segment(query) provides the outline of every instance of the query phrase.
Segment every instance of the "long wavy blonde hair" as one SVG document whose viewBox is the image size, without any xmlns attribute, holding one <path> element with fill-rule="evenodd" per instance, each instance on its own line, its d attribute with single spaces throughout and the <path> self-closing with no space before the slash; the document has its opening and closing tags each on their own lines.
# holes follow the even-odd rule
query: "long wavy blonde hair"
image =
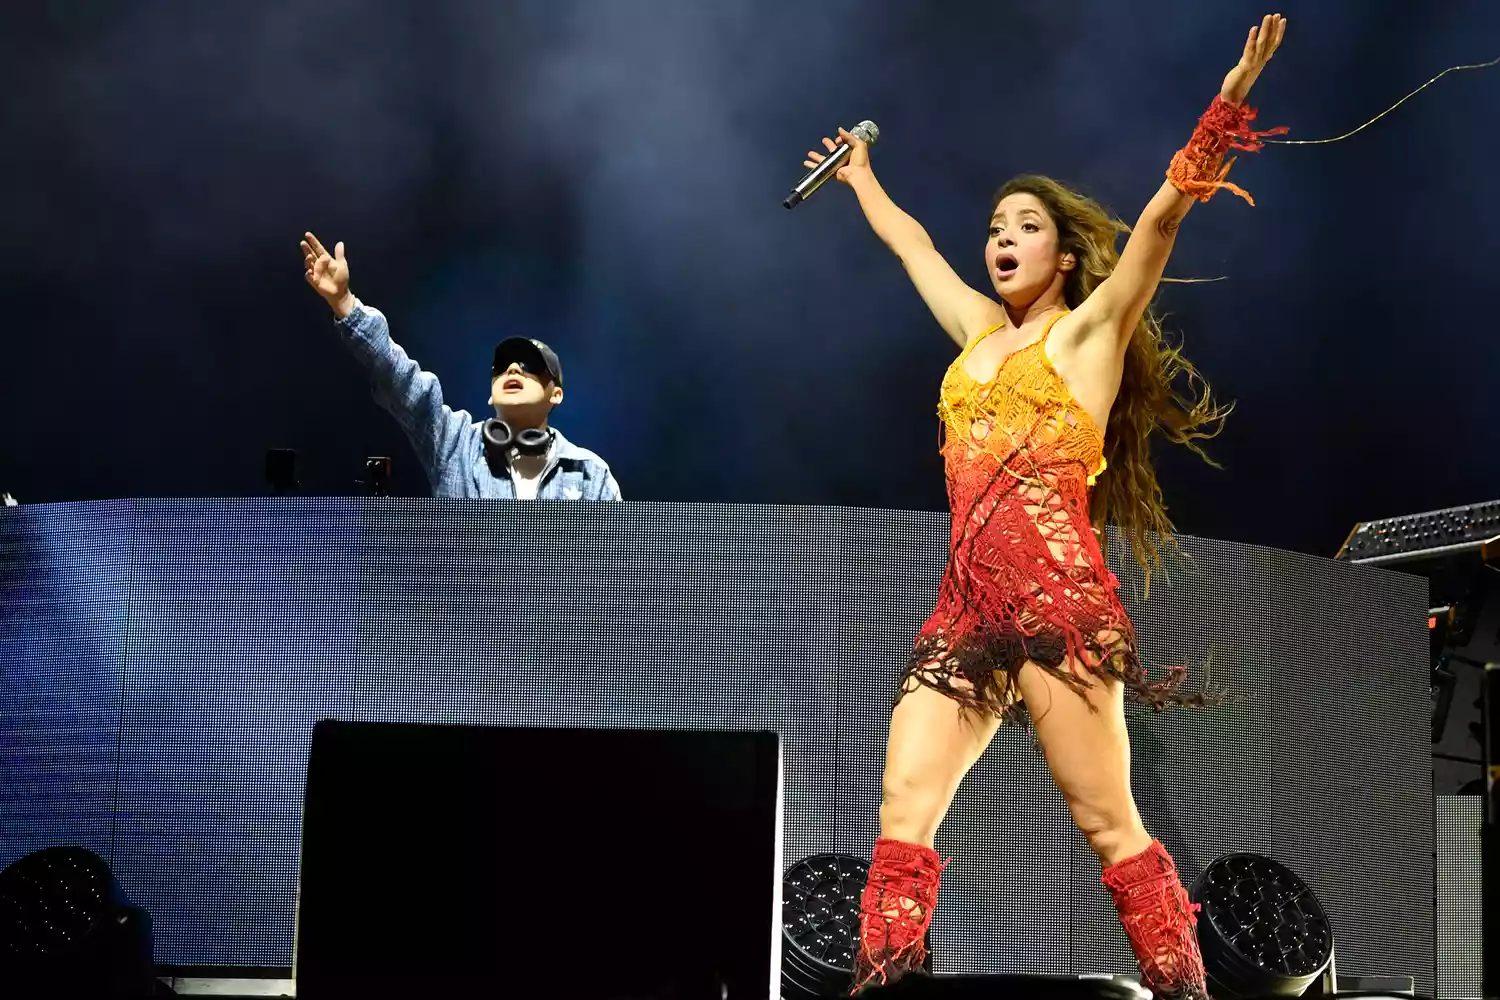
<svg viewBox="0 0 1500 1000">
<path fill-rule="evenodd" d="M 1159 317 L 1149 308 L 1135 327 L 1126 352 L 1121 385 L 1105 428 L 1105 457 L 1109 466 L 1092 490 L 1091 517 L 1099 532 L 1111 521 L 1121 529 L 1147 576 L 1161 564 L 1160 544 L 1176 545 L 1150 453 L 1150 437 L 1158 430 L 1171 442 L 1186 446 L 1205 461 L 1218 467 L 1197 442 L 1217 435 L 1233 405 L 1220 405 L 1213 399 L 1209 385 L 1179 348 L 1166 342 Z M 1119 259 L 1117 240 L 1130 229 L 1095 201 L 1043 175 L 1021 175 L 1006 182 L 995 197 L 992 209 L 1010 194 L 1028 193 L 1041 200 L 1058 230 L 1059 251 L 1073 254 L 1079 263 L 1067 276 L 1063 295 L 1068 308 L 1077 308 L 1113 271 Z"/>
</svg>

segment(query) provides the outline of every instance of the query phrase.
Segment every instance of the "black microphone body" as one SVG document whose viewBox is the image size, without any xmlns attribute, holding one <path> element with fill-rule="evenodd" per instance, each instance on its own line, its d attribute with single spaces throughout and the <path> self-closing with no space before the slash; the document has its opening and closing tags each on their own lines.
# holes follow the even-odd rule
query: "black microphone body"
<svg viewBox="0 0 1500 1000">
<path fill-rule="evenodd" d="M 840 142 L 837 147 L 812 169 L 792 190 L 783 203 L 785 208 L 791 209 L 811 195 L 847 161 L 853 148 L 846 143 Z M 874 144 L 879 138 L 879 128 L 871 121 L 866 120 L 861 122 L 849 131 L 869 144 Z"/>
</svg>

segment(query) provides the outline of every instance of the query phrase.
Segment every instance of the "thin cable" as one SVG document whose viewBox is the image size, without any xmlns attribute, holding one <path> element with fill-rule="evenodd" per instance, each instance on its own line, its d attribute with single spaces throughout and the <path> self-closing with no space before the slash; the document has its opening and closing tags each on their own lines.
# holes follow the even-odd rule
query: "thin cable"
<svg viewBox="0 0 1500 1000">
<path fill-rule="evenodd" d="M 1311 140 L 1289 140 L 1267 139 L 1261 140 L 1267 144 L 1322 144 L 1342 140 L 1357 133 L 1393 111 L 1407 100 L 1449 73 L 1458 70 L 1485 68 L 1493 66 L 1500 62 L 1500 56 L 1485 63 L 1461 65 L 1447 68 L 1402 98 L 1390 107 L 1365 123 L 1346 133 L 1330 138 Z"/>
</svg>

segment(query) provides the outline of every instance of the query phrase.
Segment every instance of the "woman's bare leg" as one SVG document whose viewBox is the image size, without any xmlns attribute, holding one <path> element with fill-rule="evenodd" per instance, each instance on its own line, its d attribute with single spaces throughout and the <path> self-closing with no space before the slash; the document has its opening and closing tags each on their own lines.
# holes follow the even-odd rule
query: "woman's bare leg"
<svg viewBox="0 0 1500 1000">
<path fill-rule="evenodd" d="M 1123 685 L 1113 679 L 1090 677 L 1087 689 L 1080 693 L 1031 663 L 1022 669 L 1018 682 L 1050 770 L 1067 803 L 1074 820 L 1103 866 L 1103 882 L 1109 889 L 1141 970 L 1141 980 L 1161 1000 L 1207 1000 L 1203 961 L 1196 940 L 1194 909 L 1164 848 L 1145 831 L 1130 787 L 1130 752 L 1124 717 Z"/>
<path fill-rule="evenodd" d="M 1152 841 L 1141 820 L 1130 785 L 1130 749 L 1125 721 L 1123 684 L 1111 678 L 1089 678 L 1089 688 L 1082 694 L 1030 662 L 1019 672 L 1019 685 L 1047 763 L 1080 831 L 1105 867 L 1142 852 Z"/>
<path fill-rule="evenodd" d="M 935 834 L 952 801 L 959 784 L 994 737 L 1000 722 L 987 716 L 961 715 L 959 702 L 926 686 L 919 686 L 903 696 L 893 711 L 889 734 L 880 813 L 881 837 L 932 847 Z"/>
<path fill-rule="evenodd" d="M 926 957 L 925 936 L 936 904 L 942 861 L 933 849 L 934 836 L 963 778 L 982 753 L 998 728 L 998 720 L 983 715 L 963 714 L 957 701 L 923 685 L 907 692 L 893 711 L 883 783 L 880 838 L 876 842 L 868 881 L 861 899 L 861 930 L 853 983 L 856 993 L 869 986 L 891 982 L 922 965 Z"/>
</svg>

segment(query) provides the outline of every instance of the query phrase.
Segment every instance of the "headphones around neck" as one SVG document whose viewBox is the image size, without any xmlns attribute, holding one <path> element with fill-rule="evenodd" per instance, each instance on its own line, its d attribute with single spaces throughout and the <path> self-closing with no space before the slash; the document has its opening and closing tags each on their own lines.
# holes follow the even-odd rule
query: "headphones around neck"
<svg viewBox="0 0 1500 1000">
<path fill-rule="evenodd" d="M 504 463 L 512 451 L 529 456 L 545 455 L 554 441 L 554 432 L 549 428 L 526 428 L 514 433 L 507 423 L 497 418 L 484 421 L 482 432 L 486 453 L 490 461 Z"/>
</svg>

